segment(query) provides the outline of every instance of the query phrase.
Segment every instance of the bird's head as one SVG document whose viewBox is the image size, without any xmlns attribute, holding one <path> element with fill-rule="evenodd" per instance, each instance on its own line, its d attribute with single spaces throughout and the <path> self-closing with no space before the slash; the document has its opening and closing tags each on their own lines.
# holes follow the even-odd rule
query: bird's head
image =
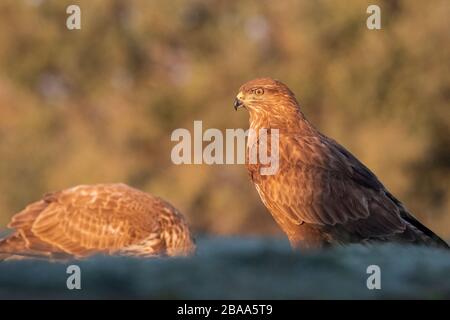
<svg viewBox="0 0 450 320">
<path fill-rule="evenodd" d="M 283 83 L 277 80 L 270 78 L 257 78 L 246 83 L 241 86 L 235 100 L 234 105 L 235 111 L 243 107 L 249 111 L 250 115 L 255 114 L 265 113 L 273 115 L 299 111 L 298 110 L 298 103 L 292 91 Z"/>
</svg>

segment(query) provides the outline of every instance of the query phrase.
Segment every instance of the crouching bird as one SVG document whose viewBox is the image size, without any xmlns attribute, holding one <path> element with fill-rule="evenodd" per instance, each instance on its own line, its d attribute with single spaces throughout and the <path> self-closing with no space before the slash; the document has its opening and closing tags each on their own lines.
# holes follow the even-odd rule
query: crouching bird
<svg viewBox="0 0 450 320">
<path fill-rule="evenodd" d="M 81 259 L 95 254 L 120 255 L 144 257 L 188 255 L 195 251 L 195 245 L 187 224 L 181 213 L 170 204 L 162 199 L 123 184 L 99 184 L 97 185 L 82 185 L 46 195 L 40 200 L 29 205 L 22 211 L 13 216 L 8 227 L 15 229 L 13 233 L 0 240 L 0 259 L 33 258 L 41 258 L 55 260 Z"/>
<path fill-rule="evenodd" d="M 260 78 L 248 82 L 240 87 L 234 105 L 234 109 L 245 108 L 249 111 L 250 132 L 256 133 L 248 139 L 246 167 L 262 201 L 285 233 L 294 248 L 318 248 L 332 244 L 386 242 L 390 241 L 434 246 L 448 248 L 448 244 L 417 220 L 383 185 L 372 172 L 345 148 L 321 133 L 308 122 L 291 90 L 282 82 L 269 78 Z M 259 150 L 264 142 L 264 151 L 278 150 L 278 166 L 276 171 L 271 174 L 264 173 L 262 161 L 250 161 L 249 155 L 254 154 L 252 150 Z M 261 129 L 266 131 L 265 139 L 261 139 Z M 272 148 L 272 143 L 278 143 L 277 148 Z"/>
</svg>

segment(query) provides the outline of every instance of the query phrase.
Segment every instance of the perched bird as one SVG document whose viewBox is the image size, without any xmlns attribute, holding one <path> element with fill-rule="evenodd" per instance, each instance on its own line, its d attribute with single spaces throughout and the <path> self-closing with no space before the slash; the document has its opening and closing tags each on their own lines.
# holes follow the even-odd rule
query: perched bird
<svg viewBox="0 0 450 320">
<path fill-rule="evenodd" d="M 43 199 L 29 205 L 22 211 L 14 215 L 8 227 L 16 229 L 13 233 L 0 241 L 0 259 L 12 259 L 24 257 L 33 258 L 44 258 L 52 260 L 80 259 L 96 254 L 137 256 L 142 257 L 188 255 L 194 252 L 195 246 L 188 227 L 182 214 L 166 201 L 123 184 L 99 184 L 97 185 L 81 185 L 61 191 L 45 195 Z"/>
<path fill-rule="evenodd" d="M 249 162 L 249 156 L 251 149 L 260 147 L 261 141 L 259 134 L 255 139 L 248 139 L 246 165 L 250 176 L 263 202 L 285 233 L 294 248 L 318 248 L 332 244 L 383 242 L 390 241 L 437 246 L 448 248 L 446 243 L 416 219 L 383 185 L 373 173 L 345 148 L 321 133 L 309 123 L 302 112 L 292 91 L 282 82 L 269 78 L 259 78 L 248 82 L 240 87 L 234 105 L 235 109 L 243 107 L 248 110 L 250 119 L 250 131 L 259 132 L 261 128 L 267 131 L 266 150 L 272 150 L 271 143 L 277 128 L 278 146 L 278 170 L 273 174 L 261 174 L 261 169 L 265 164 Z"/>
</svg>

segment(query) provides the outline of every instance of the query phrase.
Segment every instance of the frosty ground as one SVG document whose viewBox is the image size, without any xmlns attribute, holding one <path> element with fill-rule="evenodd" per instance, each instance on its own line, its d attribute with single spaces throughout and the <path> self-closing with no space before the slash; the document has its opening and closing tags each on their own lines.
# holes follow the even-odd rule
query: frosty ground
<svg viewBox="0 0 450 320">
<path fill-rule="evenodd" d="M 132 299 L 327 299 L 392 299 L 405 298 L 450 299 L 450 251 L 420 247 L 392 245 L 380 245 L 368 247 L 356 245 L 333 248 L 317 252 L 302 253 L 292 252 L 287 242 L 281 239 L 241 238 L 219 238 L 203 237 L 197 242 L 198 250 L 196 256 L 188 258 L 154 259 L 138 259 L 118 257 L 96 257 L 83 261 L 59 263 L 50 263 L 43 261 L 17 261 L 0 263 L 0 299 L 24 298 L 101 299 L 113 298 Z M 77 264 L 81 270 L 81 290 L 69 290 L 65 284 L 69 276 L 66 272 L 68 265 Z M 378 265 L 381 271 L 381 289 L 368 290 L 366 283 L 368 276 L 367 267 L 371 265 Z"/>
</svg>

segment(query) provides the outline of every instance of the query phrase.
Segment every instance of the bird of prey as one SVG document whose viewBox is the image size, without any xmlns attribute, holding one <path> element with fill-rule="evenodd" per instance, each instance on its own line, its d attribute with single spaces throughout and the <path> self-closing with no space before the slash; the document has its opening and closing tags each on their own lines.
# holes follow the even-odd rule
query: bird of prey
<svg viewBox="0 0 450 320">
<path fill-rule="evenodd" d="M 285 233 L 293 247 L 302 249 L 317 248 L 337 244 L 385 242 L 389 241 L 443 247 L 449 248 L 446 243 L 416 219 L 383 185 L 373 173 L 345 148 L 313 127 L 304 116 L 292 91 L 282 82 L 269 78 L 259 78 L 248 82 L 240 87 L 234 105 L 235 109 L 243 107 L 249 111 L 250 131 L 258 133 L 262 128 L 268 132 L 264 141 L 269 145 L 265 150 L 272 150 L 270 144 L 276 128 L 278 140 L 278 170 L 273 174 L 261 174 L 261 168 L 265 164 L 249 162 L 249 154 L 254 147 L 259 148 L 262 142 L 258 134 L 255 139 L 248 139 L 246 165 L 250 176 L 264 204 Z"/>
<path fill-rule="evenodd" d="M 162 199 L 123 184 L 100 184 L 96 185 L 81 185 L 61 191 L 45 195 L 42 200 L 30 204 L 22 211 L 13 216 L 8 227 L 15 228 L 14 232 L 0 241 L 0 259 L 33 258 L 41 258 L 53 260 L 81 259 L 96 254 L 137 256 L 142 257 L 188 255 L 194 252 L 195 246 L 188 227 L 182 214 L 170 204 Z"/>
</svg>

